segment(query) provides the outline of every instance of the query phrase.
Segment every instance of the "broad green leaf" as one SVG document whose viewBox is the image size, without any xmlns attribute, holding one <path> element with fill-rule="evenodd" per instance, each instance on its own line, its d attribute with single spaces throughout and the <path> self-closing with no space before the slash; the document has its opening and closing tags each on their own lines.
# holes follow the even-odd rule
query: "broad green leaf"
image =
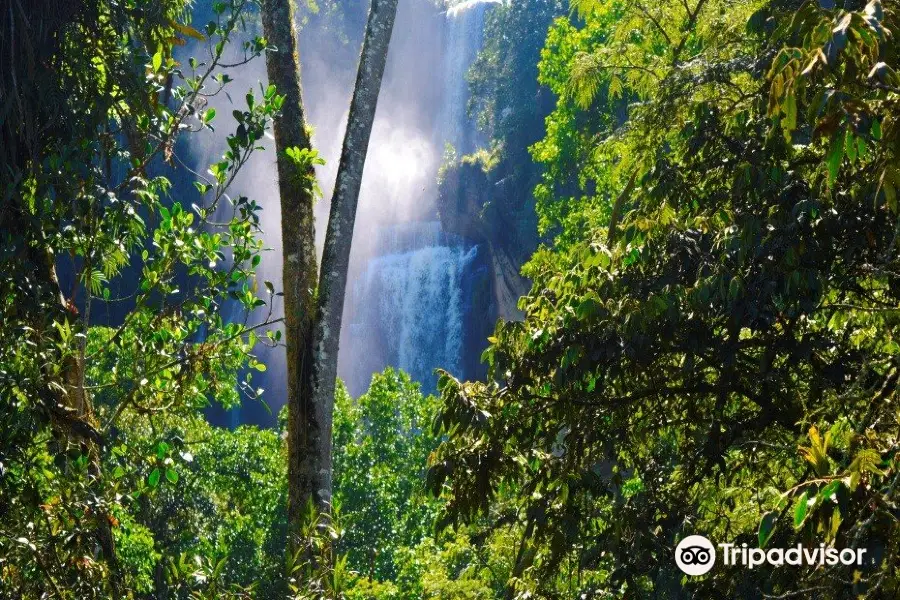
<svg viewBox="0 0 900 600">
<path fill-rule="evenodd" d="M 157 458 L 162 459 L 165 457 L 169 449 L 168 443 L 164 441 L 160 441 L 156 447 L 156 454 Z"/>
<path fill-rule="evenodd" d="M 844 484 L 841 480 L 834 480 L 829 483 L 820 491 L 819 495 L 824 501 L 832 500 L 836 500 L 836 495 L 839 490 Z"/>
<path fill-rule="evenodd" d="M 778 517 L 778 513 L 774 511 L 769 511 L 763 515 L 759 525 L 758 534 L 759 547 L 764 549 L 771 538 L 774 532 Z"/>
<path fill-rule="evenodd" d="M 829 185 L 833 185 L 837 178 L 844 153 L 844 136 L 840 133 L 836 133 L 833 138 L 828 152 L 826 156 L 826 160 L 828 175 L 828 181 Z"/>
<path fill-rule="evenodd" d="M 795 503 L 793 511 L 793 523 L 795 528 L 798 529 L 802 526 L 808 514 L 809 504 L 808 494 L 805 490 L 798 498 Z"/>
<path fill-rule="evenodd" d="M 797 128 L 797 101 L 796 96 L 791 88 L 785 98 L 782 110 L 783 110 L 785 116 L 782 122 L 783 126 L 788 133 Z M 790 140 L 790 135 L 787 135 L 787 139 Z"/>
</svg>

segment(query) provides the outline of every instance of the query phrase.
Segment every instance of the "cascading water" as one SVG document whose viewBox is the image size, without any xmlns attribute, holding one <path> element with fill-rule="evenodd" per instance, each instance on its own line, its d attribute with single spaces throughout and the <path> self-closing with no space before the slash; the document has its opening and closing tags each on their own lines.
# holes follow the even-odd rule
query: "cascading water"
<svg viewBox="0 0 900 600">
<path fill-rule="evenodd" d="M 371 373 L 390 365 L 401 368 L 430 389 L 433 378 L 432 371 L 437 365 L 459 374 L 464 332 L 464 314 L 466 307 L 463 296 L 466 280 L 479 249 L 441 232 L 439 221 L 398 225 L 382 229 L 381 254 L 370 260 L 365 270 L 348 291 L 348 302 L 352 306 L 348 334 L 351 346 L 345 349 L 355 355 L 354 376 L 346 381 L 352 394 L 364 391 Z"/>
<path fill-rule="evenodd" d="M 354 396 L 364 392 L 373 373 L 389 365 L 404 369 L 429 392 L 435 389 L 434 368 L 441 367 L 461 377 L 472 376 L 465 370 L 466 324 L 475 291 L 487 278 L 483 251 L 471 242 L 442 232 L 440 222 L 435 220 L 406 220 L 412 217 L 395 211 L 394 222 L 381 223 L 370 246 L 366 262 L 358 268 L 347 295 L 339 373 Z M 469 0 L 451 7 L 442 17 L 442 68 L 432 73 L 437 80 L 424 86 L 440 90 L 440 105 L 433 118 L 433 145 L 437 153 L 447 144 L 452 144 L 458 155 L 473 152 L 481 141 L 476 126 L 467 115 L 468 85 L 465 76 L 482 45 L 485 13 L 500 0 Z M 436 192 L 430 185 L 416 198 L 378 198 L 416 207 L 419 217 L 436 215 Z M 436 169 L 427 176 L 433 180 L 437 177 Z"/>
<path fill-rule="evenodd" d="M 500 0 L 466 0 L 441 13 L 432 0 L 401 0 L 366 163 L 354 235 L 337 373 L 355 396 L 367 390 L 372 374 L 390 365 L 405 369 L 430 392 L 435 390 L 434 368 L 442 367 L 461 377 L 475 377 L 485 331 L 473 332 L 474 311 L 484 312 L 491 301 L 488 251 L 460 237 L 444 234 L 437 218 L 437 175 L 445 143 L 452 144 L 459 155 L 474 151 L 484 141 L 466 112 L 468 85 L 465 76 L 482 45 L 485 14 Z M 315 127 L 313 143 L 328 163 L 316 171 L 327 201 L 336 171 L 358 57 L 358 45 L 341 43 L 333 22 L 309 20 L 300 36 L 304 94 L 310 121 Z M 265 245 L 272 249 L 259 267 L 258 280 L 273 282 L 277 290 L 282 280 L 279 195 L 273 148 L 268 142 L 266 152 L 256 154 L 234 184 L 233 192 L 257 199 L 264 208 L 261 215 Z M 284 399 L 286 358 L 283 347 L 271 348 L 260 345 L 255 350 L 269 370 L 253 374 L 253 385 L 266 389 L 264 399 L 271 409 L 248 403 L 226 415 L 213 408 L 211 420 L 235 426 L 241 423 L 271 424 Z M 243 104 L 222 93 L 208 101 L 221 114 L 216 131 L 193 137 L 184 152 L 192 169 L 203 172 L 225 147 L 224 134 L 237 125 L 226 116 Z M 257 88 L 266 78 L 262 60 L 234 72 L 233 90 Z M 339 0 L 346 13 L 346 24 L 361 33 L 368 3 Z M 329 206 L 326 200 L 316 206 L 317 246 L 321 250 Z M 227 317 L 243 320 L 230 304 L 224 308 Z M 274 318 L 282 316 L 281 300 L 275 297 Z M 193 188 L 187 179 L 182 187 L 190 193 Z M 200 23 L 210 15 L 199 15 Z"/>
<path fill-rule="evenodd" d="M 491 7 L 500 4 L 500 0 L 466 0 L 449 8 L 445 15 L 444 59 L 442 72 L 444 84 L 444 100 L 438 125 L 438 144 L 451 144 L 459 155 L 470 153 L 477 149 L 478 142 L 482 141 L 467 112 L 469 93 L 466 75 L 483 44 L 485 15 Z"/>
</svg>

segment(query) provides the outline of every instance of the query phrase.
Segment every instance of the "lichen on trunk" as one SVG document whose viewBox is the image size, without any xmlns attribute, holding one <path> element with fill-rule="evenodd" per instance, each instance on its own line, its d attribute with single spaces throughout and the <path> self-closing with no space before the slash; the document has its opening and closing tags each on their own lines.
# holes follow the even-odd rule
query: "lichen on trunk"
<svg viewBox="0 0 900 600">
<path fill-rule="evenodd" d="M 267 52 L 266 61 L 269 81 L 284 98 L 280 117 L 273 122 L 279 180 L 283 257 L 283 283 L 287 363 L 288 451 L 288 518 L 294 532 L 301 521 L 304 507 L 310 497 L 310 491 L 319 485 L 315 474 L 316 450 L 311 443 L 318 425 L 313 416 L 310 377 L 311 366 L 310 353 L 317 269 L 313 210 L 314 196 L 310 186 L 304 184 L 309 173 L 297 173 L 298 165 L 285 153 L 288 148 L 311 149 L 311 143 L 305 121 L 300 80 L 300 65 L 297 47 L 293 10 L 290 0 L 265 0 L 262 13 L 264 35 L 274 48 Z"/>
<path fill-rule="evenodd" d="M 360 60 L 333 196 L 321 267 L 317 316 L 314 330 L 313 400 L 316 418 L 322 427 L 317 431 L 320 459 L 321 486 L 316 488 L 319 502 L 330 504 L 332 463 L 331 448 L 332 418 L 337 370 L 337 358 L 352 238 L 364 166 L 398 4 L 397 0 L 372 0 Z"/>
</svg>

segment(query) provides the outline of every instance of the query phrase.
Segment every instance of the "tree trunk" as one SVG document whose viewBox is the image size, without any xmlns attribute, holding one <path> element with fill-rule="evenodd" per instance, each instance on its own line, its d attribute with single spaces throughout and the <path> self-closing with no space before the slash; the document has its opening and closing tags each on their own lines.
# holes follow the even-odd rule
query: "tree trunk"
<svg viewBox="0 0 900 600">
<path fill-rule="evenodd" d="M 267 52 L 266 59 L 269 83 L 276 85 L 277 93 L 285 97 L 280 118 L 275 120 L 274 129 L 280 197 L 283 258 L 283 281 L 287 378 L 288 517 L 291 533 L 298 533 L 304 507 L 319 482 L 309 477 L 317 448 L 312 442 L 319 438 L 317 421 L 313 417 L 310 356 L 317 270 L 314 225 L 314 197 L 311 187 L 305 183 L 307 173 L 298 173 L 298 168 L 284 151 L 289 148 L 310 149 L 311 145 L 304 116 L 300 80 L 300 67 L 291 0 L 266 0 L 263 5 L 262 20 L 265 38 L 278 50 Z M 296 542 L 291 534 L 291 546 Z"/>
<path fill-rule="evenodd" d="M 314 480 L 317 503 L 322 506 L 330 506 L 332 486 L 332 422 L 339 342 L 351 244 L 362 176 L 397 7 L 398 0 L 372 0 L 360 60 L 331 207 L 319 281 L 318 307 L 314 336 L 313 397 L 315 428 L 315 454 L 310 463 L 310 478 Z"/>
<path fill-rule="evenodd" d="M 288 381 L 288 435 L 289 521 L 296 532 L 306 504 L 310 499 L 321 512 L 330 510 L 332 479 L 332 423 L 339 337 L 353 228 L 364 164 L 397 7 L 397 0 L 372 0 L 360 62 L 329 219 L 316 308 L 316 255 L 314 243 L 313 195 L 283 150 L 291 147 L 310 148 L 310 142 L 304 123 L 293 17 L 289 0 L 266 0 L 263 11 L 264 36 L 279 50 L 266 55 L 269 80 L 286 97 L 281 116 L 274 125 L 280 183 Z"/>
<path fill-rule="evenodd" d="M 49 414 L 52 427 L 67 438 L 69 442 L 80 445 L 86 453 L 90 462 L 89 473 L 96 481 L 102 479 L 101 458 L 102 437 L 98 434 L 91 396 L 86 390 L 83 342 L 78 342 L 78 347 L 61 357 L 59 372 L 45 371 L 46 381 L 43 387 L 48 392 L 41 399 L 44 408 Z M 30 275 L 47 297 L 46 306 L 49 310 L 34 314 L 34 329 L 44 335 L 53 335 L 52 327 L 47 326 L 57 319 L 66 321 L 73 330 L 86 334 L 90 324 L 86 319 L 82 322 L 73 303 L 66 298 L 60 287 L 56 271 L 54 254 L 46 248 L 37 249 L 29 245 L 24 250 L 23 263 L 30 267 Z M 101 514 L 97 516 L 97 541 L 110 571 L 108 582 L 114 598 L 122 597 L 119 564 L 109 514 Z M 21 214 L 28 214 L 20 208 L 15 211 Z"/>
</svg>

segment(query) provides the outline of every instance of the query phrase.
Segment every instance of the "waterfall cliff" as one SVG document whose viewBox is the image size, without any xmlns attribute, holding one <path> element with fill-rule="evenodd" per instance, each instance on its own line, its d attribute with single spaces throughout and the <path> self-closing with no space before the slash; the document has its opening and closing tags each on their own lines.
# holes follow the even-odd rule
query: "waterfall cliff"
<svg viewBox="0 0 900 600">
<path fill-rule="evenodd" d="M 349 346 L 343 350 L 354 356 L 353 369 L 346 382 L 352 392 L 364 390 L 372 373 L 389 365 L 401 368 L 430 388 L 433 369 L 438 366 L 459 373 L 464 339 L 464 318 L 469 307 L 463 294 L 478 254 L 478 247 L 442 233 L 439 221 L 387 226 L 381 232 L 381 254 L 372 258 L 348 291 L 348 302 L 352 308 L 346 338 Z"/>
<path fill-rule="evenodd" d="M 444 51 L 441 74 L 443 83 L 444 101 L 441 108 L 437 143 L 442 144 L 451 144 L 459 155 L 471 153 L 485 140 L 469 117 L 467 111 L 469 89 L 466 75 L 483 44 L 485 16 L 488 10 L 499 4 L 500 0 L 467 0 L 450 7 L 445 14 Z"/>
<path fill-rule="evenodd" d="M 402 189 L 399 194 L 381 194 L 377 200 L 392 217 L 379 222 L 374 232 L 368 232 L 366 256 L 356 267 L 347 296 L 339 372 L 353 395 L 365 392 L 372 374 L 389 365 L 404 369 L 428 391 L 435 391 L 434 368 L 443 368 L 461 377 L 477 377 L 478 354 L 485 335 L 483 319 L 491 294 L 483 289 L 490 281 L 486 251 L 471 240 L 444 232 L 437 218 L 437 191 L 433 184 L 437 177 L 436 163 L 423 189 Z M 465 76 L 482 45 L 485 14 L 498 0 L 471 0 L 455 5 L 440 16 L 440 68 L 429 71 L 418 84 L 424 89 L 439 90 L 438 110 L 433 110 L 431 144 L 437 156 L 446 144 L 451 144 L 458 154 L 473 152 L 483 141 L 473 120 L 467 116 L 468 86 Z M 414 210 L 396 210 L 397 205 L 414 207 Z M 407 102 L 416 103 L 419 99 L 410 97 Z"/>
</svg>

